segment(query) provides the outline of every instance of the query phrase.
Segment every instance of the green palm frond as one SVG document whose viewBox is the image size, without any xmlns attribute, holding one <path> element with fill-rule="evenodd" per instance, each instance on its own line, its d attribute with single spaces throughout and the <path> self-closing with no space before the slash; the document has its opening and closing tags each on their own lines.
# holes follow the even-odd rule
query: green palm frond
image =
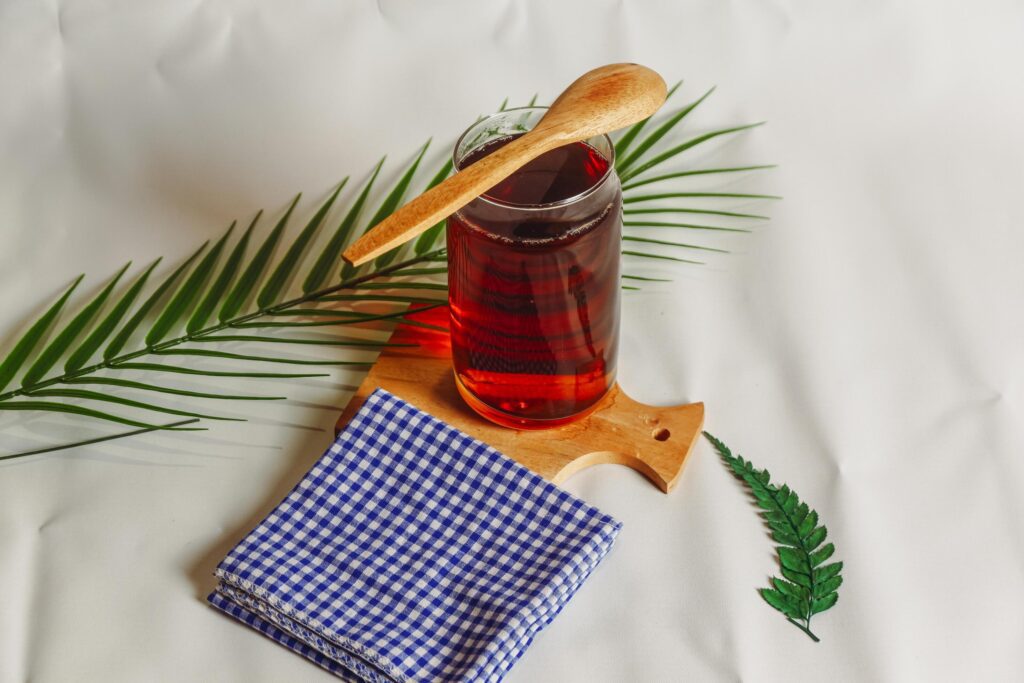
<svg viewBox="0 0 1024 683">
<path fill-rule="evenodd" d="M 191 400 L 277 400 L 284 397 L 226 393 L 176 385 L 175 377 L 270 379 L 324 377 L 325 373 L 252 371 L 255 364 L 365 368 L 370 362 L 324 356 L 330 348 L 372 352 L 401 344 L 346 334 L 360 329 L 378 337 L 383 326 L 403 323 L 427 329 L 443 329 L 406 316 L 411 304 L 423 310 L 445 305 L 447 264 L 443 223 L 431 227 L 411 245 L 386 253 L 364 268 L 339 267 L 342 250 L 361 234 L 393 212 L 411 192 L 436 186 L 453 172 L 451 160 L 440 163 L 423 180 L 419 179 L 430 140 L 414 153 L 389 190 L 375 199 L 375 188 L 386 159 L 381 158 L 358 188 L 350 190 L 347 177 L 331 189 L 290 240 L 285 240 L 292 217 L 306 212 L 297 193 L 269 231 L 260 231 L 261 210 L 252 218 L 243 234 L 235 235 L 235 222 L 212 244 L 208 240 L 146 293 L 161 259 L 130 276 L 130 264 L 121 269 L 61 328 L 56 325 L 83 277 L 77 278 L 17 341 L 0 364 L 0 414 L 24 412 L 62 413 L 78 419 L 127 425 L 133 430 L 0 456 L 6 459 L 158 431 L 193 429 L 198 421 L 226 419 L 199 409 L 171 408 L 148 400 L 159 393 Z M 751 231 L 750 223 L 767 217 L 718 204 L 724 201 L 759 201 L 775 195 L 687 186 L 694 178 L 741 178 L 771 167 L 766 165 L 727 165 L 672 169 L 694 148 L 717 138 L 740 133 L 760 124 L 732 126 L 673 142 L 696 108 L 710 95 L 710 90 L 691 103 L 630 127 L 616 138 L 616 168 L 623 182 L 625 259 L 633 272 L 624 276 L 624 289 L 635 289 L 671 279 L 644 272 L 644 265 L 702 264 L 686 255 L 695 251 L 714 257 L 729 250 L 722 245 L 673 240 L 663 230 L 694 230 L 721 239 Z M 272 345 L 315 351 L 318 357 L 303 359 L 218 348 L 233 343 Z M 242 367 L 210 370 L 197 364 L 210 360 Z M 715 220 L 689 222 L 680 215 L 713 216 Z M 328 235 L 320 235 L 325 222 L 338 226 Z M 111 406 L 133 411 L 130 416 L 105 410 Z M 367 218 L 362 214 L 371 201 L 378 206 Z M 167 415 L 184 416 L 187 420 L 164 423 Z M 288 298 L 294 282 L 301 293 Z M 45 339 L 56 328 L 51 342 Z"/>
</svg>

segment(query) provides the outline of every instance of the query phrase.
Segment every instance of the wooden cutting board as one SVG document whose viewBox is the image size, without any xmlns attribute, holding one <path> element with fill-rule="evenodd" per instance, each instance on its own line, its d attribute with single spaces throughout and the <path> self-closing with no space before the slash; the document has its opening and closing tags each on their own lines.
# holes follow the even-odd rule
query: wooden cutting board
<svg viewBox="0 0 1024 683">
<path fill-rule="evenodd" d="M 545 430 L 515 430 L 496 425 L 480 417 L 463 402 L 455 385 L 451 364 L 448 332 L 402 324 L 395 329 L 390 342 L 416 346 L 386 347 L 338 420 L 338 429 L 343 428 L 371 393 L 379 387 L 488 444 L 554 483 L 562 482 L 575 473 L 589 466 L 609 463 L 625 465 L 639 471 L 666 494 L 674 487 L 703 425 L 704 403 L 655 408 L 630 399 L 616 384 L 592 415 L 573 424 Z M 447 328 L 448 309 L 440 307 L 408 315 L 410 319 Z"/>
</svg>

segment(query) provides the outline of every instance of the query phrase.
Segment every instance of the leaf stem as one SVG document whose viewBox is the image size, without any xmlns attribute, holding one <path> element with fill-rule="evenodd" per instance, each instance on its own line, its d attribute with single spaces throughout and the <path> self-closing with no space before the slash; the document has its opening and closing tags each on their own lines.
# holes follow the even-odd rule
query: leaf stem
<svg viewBox="0 0 1024 683">
<path fill-rule="evenodd" d="M 184 343 L 195 341 L 212 334 L 258 318 L 274 314 L 304 303 L 312 302 L 342 290 L 353 289 L 366 282 L 395 273 L 413 265 L 434 260 L 445 253 L 445 249 L 438 249 L 407 260 L 347 280 L 292 299 L 260 308 L 256 310 L 178 337 L 148 345 L 140 349 L 125 353 L 105 361 L 54 377 L 50 378 L 0 394 L 0 402 L 19 396 L 27 395 L 34 391 L 86 375 L 104 369 L 117 369 L 119 365 L 142 356 L 156 353 Z"/>
<path fill-rule="evenodd" d="M 809 623 L 810 619 L 808 617 L 806 626 L 787 616 L 786 619 L 792 624 L 798 628 L 806 634 L 815 642 L 820 642 L 820 640 L 814 633 L 810 631 L 809 627 Z"/>
<path fill-rule="evenodd" d="M 106 441 L 124 438 L 154 431 L 168 430 L 201 421 L 197 418 L 193 418 L 163 425 L 142 428 L 131 431 L 89 439 L 69 444 L 47 447 L 14 454 L 0 455 L 0 461 L 9 460 L 33 455 L 37 455 L 78 446 L 89 445 Z"/>
</svg>

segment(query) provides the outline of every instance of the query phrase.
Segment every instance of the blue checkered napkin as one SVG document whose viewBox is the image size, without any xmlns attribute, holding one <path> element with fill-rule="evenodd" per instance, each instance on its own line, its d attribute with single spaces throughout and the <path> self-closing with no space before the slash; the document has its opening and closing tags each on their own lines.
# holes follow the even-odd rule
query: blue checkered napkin
<svg viewBox="0 0 1024 683">
<path fill-rule="evenodd" d="M 269 516 L 226 556 L 215 572 L 221 583 L 209 599 L 212 605 L 298 652 L 347 681 L 376 683 L 458 681 L 501 681 L 538 632 L 552 620 L 610 549 L 621 524 L 490 448 L 382 390 L 376 390 L 316 465 Z"/>
</svg>

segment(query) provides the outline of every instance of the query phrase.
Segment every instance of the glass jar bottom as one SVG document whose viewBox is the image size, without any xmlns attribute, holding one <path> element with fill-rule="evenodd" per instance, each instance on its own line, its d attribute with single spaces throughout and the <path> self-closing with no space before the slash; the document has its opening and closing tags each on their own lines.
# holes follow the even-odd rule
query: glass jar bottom
<svg viewBox="0 0 1024 683">
<path fill-rule="evenodd" d="M 564 426 L 578 421 L 590 415 L 598 409 L 609 392 L 614 385 L 614 378 L 610 378 L 608 389 L 594 402 L 582 410 L 573 414 L 560 417 L 543 419 L 529 418 L 524 417 L 500 410 L 482 401 L 467 388 L 461 381 L 457 372 L 453 373 L 456 386 L 461 397 L 470 408 L 479 415 L 500 426 L 513 429 L 524 430 L 542 430 Z"/>
</svg>

